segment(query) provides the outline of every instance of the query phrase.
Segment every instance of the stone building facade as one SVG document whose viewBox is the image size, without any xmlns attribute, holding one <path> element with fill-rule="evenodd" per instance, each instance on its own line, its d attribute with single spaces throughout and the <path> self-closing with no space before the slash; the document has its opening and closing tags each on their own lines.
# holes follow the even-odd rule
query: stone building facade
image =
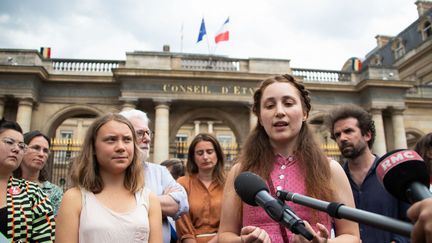
<svg viewBox="0 0 432 243">
<path fill-rule="evenodd" d="M 250 110 L 253 92 L 261 80 L 271 75 L 288 73 L 303 81 L 312 94 L 312 111 L 308 121 L 313 127 L 320 143 L 332 143 L 322 122 L 329 109 L 339 104 L 350 103 L 358 104 L 372 113 L 377 129 L 377 135 L 374 152 L 380 155 L 392 149 L 411 147 L 419 137 L 432 131 L 432 40 L 431 27 L 432 11 L 428 2 L 418 1 L 419 18 L 395 37 L 377 36 L 377 47 L 366 56 L 361 70 L 353 71 L 350 58 L 341 70 L 315 70 L 304 68 L 291 68 L 289 59 L 246 59 L 170 52 L 166 46 L 162 52 L 127 52 L 125 60 L 66 59 L 62 58 L 45 59 L 36 50 L 0 49 L 0 116 L 19 122 L 25 131 L 38 129 L 52 137 L 73 137 L 82 140 L 85 129 L 94 117 L 110 112 L 118 112 L 125 109 L 136 108 L 147 112 L 151 120 L 150 128 L 154 131 L 151 159 L 157 163 L 174 156 L 173 147 L 176 141 L 189 141 L 197 132 L 214 132 L 223 140 L 241 145 L 257 120 Z"/>
</svg>

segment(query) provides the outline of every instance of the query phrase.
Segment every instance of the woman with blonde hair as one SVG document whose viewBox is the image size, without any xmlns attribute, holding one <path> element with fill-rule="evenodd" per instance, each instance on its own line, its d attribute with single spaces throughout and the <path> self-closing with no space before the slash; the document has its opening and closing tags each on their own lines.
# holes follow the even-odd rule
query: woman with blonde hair
<svg viewBox="0 0 432 243">
<path fill-rule="evenodd" d="M 286 74 L 265 79 L 254 93 L 253 113 L 258 117 L 258 123 L 245 142 L 238 163 L 234 165 L 229 174 L 225 185 L 219 236 L 220 242 L 309 242 L 303 236 L 294 234 L 270 218 L 262 208 L 256 208 L 241 202 L 234 189 L 234 180 L 242 171 L 251 171 L 262 177 L 266 182 L 271 194 L 275 196 L 276 190 L 282 190 L 302 194 L 323 200 L 340 202 L 351 207 L 355 207 L 351 189 L 347 178 L 341 166 L 335 161 L 329 161 L 314 139 L 313 134 L 306 122 L 311 108 L 311 100 L 308 92 L 303 85 L 295 80 L 292 76 Z M 359 242 L 359 229 L 356 223 L 341 219 L 333 219 L 324 213 L 299 205 L 288 202 L 289 206 L 295 211 L 298 216 L 306 222 L 306 226 L 314 237 L 312 242 Z M 334 221 L 336 238 L 330 240 L 330 234 Z"/>
<path fill-rule="evenodd" d="M 95 120 L 88 129 L 83 145 L 81 153 L 73 163 L 71 175 L 72 183 L 74 187 L 68 190 L 64 195 L 57 218 L 57 224 L 56 241 L 63 242 L 162 242 L 161 217 L 161 211 L 159 202 L 155 195 L 145 188 L 141 162 L 139 157 L 140 153 L 136 143 L 136 136 L 132 125 L 126 118 L 117 114 L 108 114 Z"/>
</svg>

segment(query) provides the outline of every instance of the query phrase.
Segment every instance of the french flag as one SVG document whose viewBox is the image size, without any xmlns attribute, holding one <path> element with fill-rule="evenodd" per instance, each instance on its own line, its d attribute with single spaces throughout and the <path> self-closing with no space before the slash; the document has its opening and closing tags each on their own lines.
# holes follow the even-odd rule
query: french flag
<svg viewBox="0 0 432 243">
<path fill-rule="evenodd" d="M 229 16 L 223 24 L 221 28 L 218 32 L 215 37 L 215 43 L 217 44 L 222 41 L 228 41 L 229 39 L 229 32 L 228 28 L 229 22 Z"/>
</svg>

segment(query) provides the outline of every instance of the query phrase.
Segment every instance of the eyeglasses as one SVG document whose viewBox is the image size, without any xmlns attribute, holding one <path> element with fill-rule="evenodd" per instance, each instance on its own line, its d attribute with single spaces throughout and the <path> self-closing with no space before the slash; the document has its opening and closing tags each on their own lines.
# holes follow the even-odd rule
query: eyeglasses
<svg viewBox="0 0 432 243">
<path fill-rule="evenodd" d="M 39 145 L 31 145 L 33 146 L 28 146 L 28 148 L 36 152 L 38 152 L 42 151 L 45 155 L 49 155 L 50 154 L 50 150 L 47 148 L 42 147 Z"/>
<path fill-rule="evenodd" d="M 147 131 L 141 130 L 137 130 L 136 133 L 137 138 L 140 142 L 143 138 L 144 140 L 145 135 L 149 136 L 151 139 L 153 136 L 153 132 L 150 130 L 145 130 Z"/>
<path fill-rule="evenodd" d="M 28 146 L 23 142 L 18 142 L 14 139 L 7 137 L 5 137 L 0 140 L 4 143 L 4 144 L 11 148 L 15 148 L 16 145 L 21 152 L 25 152 L 27 150 Z"/>
</svg>

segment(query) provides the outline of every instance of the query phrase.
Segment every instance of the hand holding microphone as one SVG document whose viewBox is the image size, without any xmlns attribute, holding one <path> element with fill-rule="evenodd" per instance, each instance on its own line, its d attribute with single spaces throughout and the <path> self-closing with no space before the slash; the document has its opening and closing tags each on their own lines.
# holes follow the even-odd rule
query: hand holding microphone
<svg viewBox="0 0 432 243">
<path fill-rule="evenodd" d="M 428 242 L 432 242 L 432 193 L 428 190 L 429 182 L 429 177 L 425 163 L 421 157 L 416 152 L 411 150 L 402 149 L 389 152 L 380 159 L 377 169 L 377 176 L 388 192 L 397 198 L 415 204 L 411 206 L 407 212 L 407 216 L 415 223 L 411 235 L 411 239 L 413 243 Z"/>
<path fill-rule="evenodd" d="M 432 198 L 429 198 L 416 203 L 408 209 L 407 214 L 410 219 L 415 222 L 411 235 L 411 243 L 431 243 L 432 241 Z"/>
<path fill-rule="evenodd" d="M 269 194 L 269 190 L 262 178 L 251 172 L 242 172 L 236 179 L 234 183 L 235 190 L 242 200 L 249 205 L 262 207 L 272 219 L 288 228 L 292 232 L 296 234 L 300 234 L 309 240 L 313 240 L 313 236 L 306 228 L 303 221 L 286 205 L 281 201 L 276 199 Z"/>
</svg>

